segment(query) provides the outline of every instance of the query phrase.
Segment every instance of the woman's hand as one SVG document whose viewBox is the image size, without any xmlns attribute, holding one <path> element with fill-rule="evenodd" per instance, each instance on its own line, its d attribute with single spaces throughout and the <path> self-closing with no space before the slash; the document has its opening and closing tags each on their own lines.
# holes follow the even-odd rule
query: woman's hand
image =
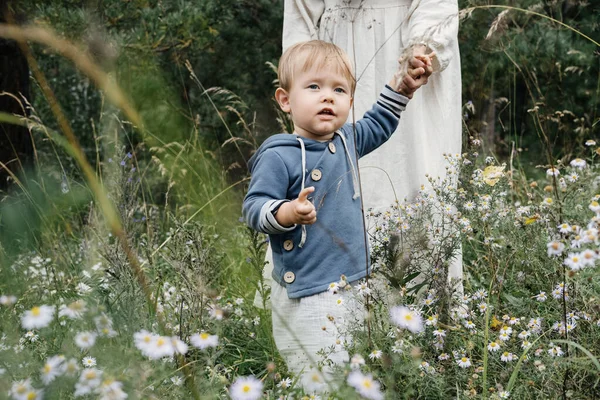
<svg viewBox="0 0 600 400">
<path fill-rule="evenodd" d="M 427 83 L 429 76 L 433 73 L 433 69 L 431 59 L 436 56 L 434 52 L 425 55 L 426 46 L 422 45 L 418 45 L 413 48 L 413 53 L 407 62 L 407 72 L 402 76 L 398 72 L 394 77 L 390 83 L 391 87 L 401 94 L 411 99 L 414 93 L 414 92 Z"/>
</svg>

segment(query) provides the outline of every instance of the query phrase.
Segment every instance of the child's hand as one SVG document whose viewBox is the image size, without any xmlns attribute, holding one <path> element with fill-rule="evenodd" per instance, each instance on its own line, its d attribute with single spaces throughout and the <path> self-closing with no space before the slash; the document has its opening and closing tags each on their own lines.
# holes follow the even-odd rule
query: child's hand
<svg viewBox="0 0 600 400">
<path fill-rule="evenodd" d="M 308 200 L 308 195 L 313 192 L 314 192 L 315 188 L 311 186 L 306 188 L 299 193 L 298 198 L 289 202 L 282 204 L 274 218 L 283 226 L 291 226 L 295 224 L 301 224 L 306 225 L 316 223 L 316 210 L 313 203 Z"/>
</svg>

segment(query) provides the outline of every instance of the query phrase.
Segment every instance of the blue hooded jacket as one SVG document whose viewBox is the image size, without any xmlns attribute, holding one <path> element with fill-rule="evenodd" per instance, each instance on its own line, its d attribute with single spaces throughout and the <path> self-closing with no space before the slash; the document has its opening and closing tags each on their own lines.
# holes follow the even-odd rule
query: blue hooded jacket
<svg viewBox="0 0 600 400">
<path fill-rule="evenodd" d="M 273 254 L 273 280 L 286 287 L 289 298 L 300 298 L 326 291 L 330 283 L 339 281 L 342 274 L 351 282 L 366 277 L 369 264 L 366 233 L 364 229 L 359 194 L 357 170 L 357 156 L 362 157 L 385 143 L 397 128 L 401 111 L 405 109 L 408 99 L 386 86 L 380 95 L 376 104 L 355 125 L 348 123 L 335 133 L 330 141 L 322 142 L 301 137 L 294 134 L 277 134 L 267 139 L 250 159 L 249 168 L 252 176 L 249 188 L 243 203 L 243 217 L 251 228 L 269 235 Z M 296 225 L 286 228 L 276 222 L 275 213 L 282 203 L 296 199 L 303 187 L 315 186 L 315 191 L 309 197 L 317 210 L 317 221 L 311 225 Z"/>
</svg>

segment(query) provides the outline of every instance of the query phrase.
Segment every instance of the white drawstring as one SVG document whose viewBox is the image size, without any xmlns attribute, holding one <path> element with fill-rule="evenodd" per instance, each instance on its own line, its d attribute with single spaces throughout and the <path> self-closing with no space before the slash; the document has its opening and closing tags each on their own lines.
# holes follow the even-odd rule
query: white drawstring
<svg viewBox="0 0 600 400">
<path fill-rule="evenodd" d="M 360 189 L 358 183 L 358 179 L 356 173 L 356 169 L 353 163 L 352 158 L 348 149 L 346 141 L 344 135 L 338 131 L 334 132 L 339 135 L 343 143 L 347 157 L 351 166 L 352 171 L 353 186 L 354 192 L 353 199 L 357 199 L 360 195 Z"/>
<path fill-rule="evenodd" d="M 299 141 L 301 149 L 302 161 L 302 174 L 301 187 L 301 191 L 303 191 L 305 187 L 306 160 L 306 155 L 305 146 L 303 141 L 301 137 L 297 137 L 298 142 Z M 298 246 L 300 248 L 302 248 L 306 240 L 307 233 L 306 232 L 306 226 L 302 224 L 301 233 L 301 240 Z"/>
</svg>

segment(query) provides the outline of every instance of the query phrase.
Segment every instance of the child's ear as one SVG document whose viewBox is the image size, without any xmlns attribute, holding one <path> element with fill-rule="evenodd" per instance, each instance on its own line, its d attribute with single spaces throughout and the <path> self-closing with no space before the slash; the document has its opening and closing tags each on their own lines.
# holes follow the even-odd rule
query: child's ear
<svg viewBox="0 0 600 400">
<path fill-rule="evenodd" d="M 275 93 L 275 97 L 283 112 L 289 112 L 291 111 L 289 95 L 287 91 L 282 88 L 277 88 Z"/>
</svg>

